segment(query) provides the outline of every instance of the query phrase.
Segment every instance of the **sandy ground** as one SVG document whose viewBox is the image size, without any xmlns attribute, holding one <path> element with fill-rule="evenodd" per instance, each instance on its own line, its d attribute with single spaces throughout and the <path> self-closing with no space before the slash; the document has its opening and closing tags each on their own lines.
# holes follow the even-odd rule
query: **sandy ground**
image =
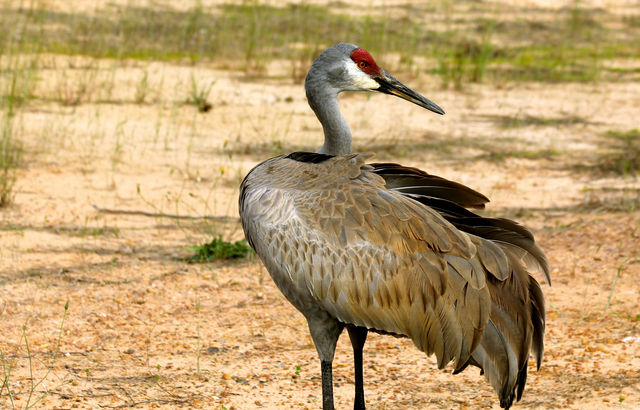
<svg viewBox="0 0 640 410">
<path fill-rule="evenodd" d="M 42 408 L 320 408 L 320 366 L 303 318 L 279 293 L 258 259 L 233 263 L 187 264 L 188 247 L 220 234 L 235 240 L 243 237 L 237 221 L 237 188 L 246 171 L 269 155 L 321 146 L 321 128 L 307 105 L 302 86 L 286 80 L 246 81 L 240 73 L 169 64 L 128 62 L 114 69 L 111 61 L 91 61 L 78 57 L 44 56 L 37 96 L 81 96 L 80 104 L 68 106 L 43 98 L 32 103 L 19 115 L 19 130 L 25 148 L 24 167 L 19 170 L 14 205 L 0 211 L 0 349 L 7 388 L 0 390 L 0 408 L 24 407 L 28 402 Z M 405 81 L 443 107 L 448 114 L 441 117 L 389 96 L 356 94 L 341 96 L 341 105 L 354 134 L 356 150 L 377 152 L 377 159 L 413 165 L 473 187 L 492 199 L 485 213 L 515 218 L 532 229 L 552 268 L 553 286 L 542 285 L 548 305 L 546 349 L 542 370 L 531 371 L 523 399 L 515 408 L 640 409 L 640 180 L 636 177 L 605 176 L 577 170 L 599 154 L 604 131 L 637 129 L 640 83 L 556 84 L 476 85 L 461 93 L 440 89 L 436 78 L 423 76 Z M 370 408 L 498 408 L 494 392 L 474 368 L 454 377 L 403 339 L 371 334 L 365 348 L 365 390 Z M 334 364 L 336 407 L 351 408 L 353 395 L 352 354 L 347 336 L 340 340 Z M 185 103 L 193 77 L 203 84 L 215 81 L 210 98 L 214 108 L 204 115 Z M 501 120 L 528 117 L 581 119 L 567 124 L 500 127 Z M 104 209 L 196 216 L 231 216 L 231 222 L 107 213 Z M 558 155 L 532 159 L 509 157 L 509 151 L 553 149 Z M 143 103 L 135 103 L 136 86 L 146 71 L 150 90 Z M 486 144 L 507 155 L 501 162 L 486 159 Z M 83 81 L 96 87 L 80 94 Z M 110 80 L 114 88 L 100 86 Z"/>
</svg>

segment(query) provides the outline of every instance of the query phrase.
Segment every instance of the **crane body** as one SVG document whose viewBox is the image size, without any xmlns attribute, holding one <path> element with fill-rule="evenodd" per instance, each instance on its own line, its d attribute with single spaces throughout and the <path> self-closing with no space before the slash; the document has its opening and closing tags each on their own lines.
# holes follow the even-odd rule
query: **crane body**
<svg viewBox="0 0 640 410">
<path fill-rule="evenodd" d="M 436 357 L 440 369 L 452 362 L 456 373 L 470 365 L 479 366 L 498 395 L 502 407 L 508 408 L 522 396 L 526 380 L 528 358 L 532 352 L 539 368 L 542 359 L 545 321 L 544 299 L 539 284 L 530 273 L 541 271 L 549 281 L 547 261 L 530 232 L 520 225 L 507 219 L 481 217 L 466 208 L 482 207 L 489 199 L 469 188 L 411 167 L 388 163 L 366 164 L 371 154 L 351 154 L 351 133 L 336 104 L 339 91 L 370 90 L 395 95 L 442 115 L 445 111 L 383 71 L 366 51 L 350 44 L 339 44 L 324 51 L 312 65 L 305 84 L 308 101 L 324 128 L 325 141 L 318 153 L 297 152 L 268 159 L 251 170 L 241 185 L 240 211 L 245 237 L 262 260 L 282 294 L 304 315 L 321 362 L 323 409 L 333 409 L 332 364 L 337 341 L 344 328 L 348 330 L 354 351 L 355 383 L 354 408 L 365 408 L 362 363 L 363 348 L 369 331 L 410 338 L 418 349 Z"/>
</svg>

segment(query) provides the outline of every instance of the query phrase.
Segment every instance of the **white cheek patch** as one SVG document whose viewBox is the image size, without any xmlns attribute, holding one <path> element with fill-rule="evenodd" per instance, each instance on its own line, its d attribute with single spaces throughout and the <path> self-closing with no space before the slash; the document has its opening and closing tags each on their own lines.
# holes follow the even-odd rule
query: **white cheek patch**
<svg viewBox="0 0 640 410">
<path fill-rule="evenodd" d="M 353 90 L 377 90 L 380 86 L 376 81 L 367 74 L 360 70 L 356 63 L 349 59 L 346 64 L 347 72 L 354 85 L 355 86 Z"/>
</svg>

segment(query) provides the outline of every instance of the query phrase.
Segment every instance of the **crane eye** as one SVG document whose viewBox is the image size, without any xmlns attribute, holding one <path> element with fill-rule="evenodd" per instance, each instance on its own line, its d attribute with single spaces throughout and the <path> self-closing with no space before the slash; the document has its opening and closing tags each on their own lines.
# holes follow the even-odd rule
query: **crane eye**
<svg viewBox="0 0 640 410">
<path fill-rule="evenodd" d="M 364 61 L 360 61 L 358 64 L 359 68 L 363 69 L 367 67 L 368 65 L 368 63 Z"/>
</svg>

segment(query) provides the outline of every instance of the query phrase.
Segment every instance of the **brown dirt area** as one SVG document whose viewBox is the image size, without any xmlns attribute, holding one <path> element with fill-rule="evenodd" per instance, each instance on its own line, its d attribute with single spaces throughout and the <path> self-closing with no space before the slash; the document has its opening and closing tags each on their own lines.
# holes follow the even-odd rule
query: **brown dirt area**
<svg viewBox="0 0 640 410">
<path fill-rule="evenodd" d="M 236 218 L 239 181 L 253 166 L 269 156 L 300 149 L 314 149 L 321 145 L 322 129 L 307 104 L 302 86 L 285 79 L 246 81 L 241 73 L 176 64 L 129 62 L 113 69 L 111 61 L 91 62 L 94 85 L 115 74 L 115 85 L 106 104 L 99 88 L 79 105 L 67 106 L 45 99 L 29 105 L 20 115 L 25 164 L 18 173 L 14 205 L 0 211 L 0 351 L 12 368 L 8 381 L 14 401 L 2 390 L 0 408 L 19 407 L 44 395 L 37 408 L 321 408 L 320 366 L 303 317 L 279 293 L 259 260 L 187 264 L 188 248 L 218 233 L 235 240 L 243 236 Z M 437 79 L 426 75 L 404 81 L 443 107 L 448 114 L 440 117 L 390 96 L 355 94 L 341 96 L 341 107 L 353 131 L 356 150 L 377 152 L 376 160 L 400 162 L 458 181 L 486 194 L 492 200 L 484 213 L 514 218 L 532 229 L 552 268 L 553 286 L 542 285 L 548 306 L 545 358 L 540 372 L 531 367 L 523 399 L 514 408 L 640 409 L 640 179 L 587 173 L 577 167 L 597 155 L 604 131 L 637 129 L 640 83 L 555 84 L 473 85 L 463 92 L 440 89 Z M 455 376 L 437 369 L 434 358 L 427 357 L 406 340 L 371 334 L 365 347 L 365 392 L 370 408 L 498 408 L 497 398 L 484 377 L 473 368 Z M 44 56 L 38 94 L 74 93 L 89 64 L 82 57 Z M 353 392 L 352 352 L 347 336 L 342 335 L 334 364 L 336 407 L 352 408 Z M 210 97 L 214 109 L 204 115 L 182 103 L 188 96 L 192 76 L 205 83 L 215 80 Z M 501 120 L 528 116 L 583 119 L 557 125 L 526 124 L 516 127 L 501 127 Z M 232 217 L 231 222 L 107 213 L 93 207 L 199 217 L 210 215 Z M 148 75 L 150 102 L 135 104 L 133 96 L 144 69 Z M 553 157 L 509 157 L 510 150 L 556 150 Z M 487 143 L 506 156 L 501 161 L 487 155 Z M 30 399 L 31 383 L 41 381 Z M 69 302 L 62 333 L 58 330 Z"/>
</svg>

